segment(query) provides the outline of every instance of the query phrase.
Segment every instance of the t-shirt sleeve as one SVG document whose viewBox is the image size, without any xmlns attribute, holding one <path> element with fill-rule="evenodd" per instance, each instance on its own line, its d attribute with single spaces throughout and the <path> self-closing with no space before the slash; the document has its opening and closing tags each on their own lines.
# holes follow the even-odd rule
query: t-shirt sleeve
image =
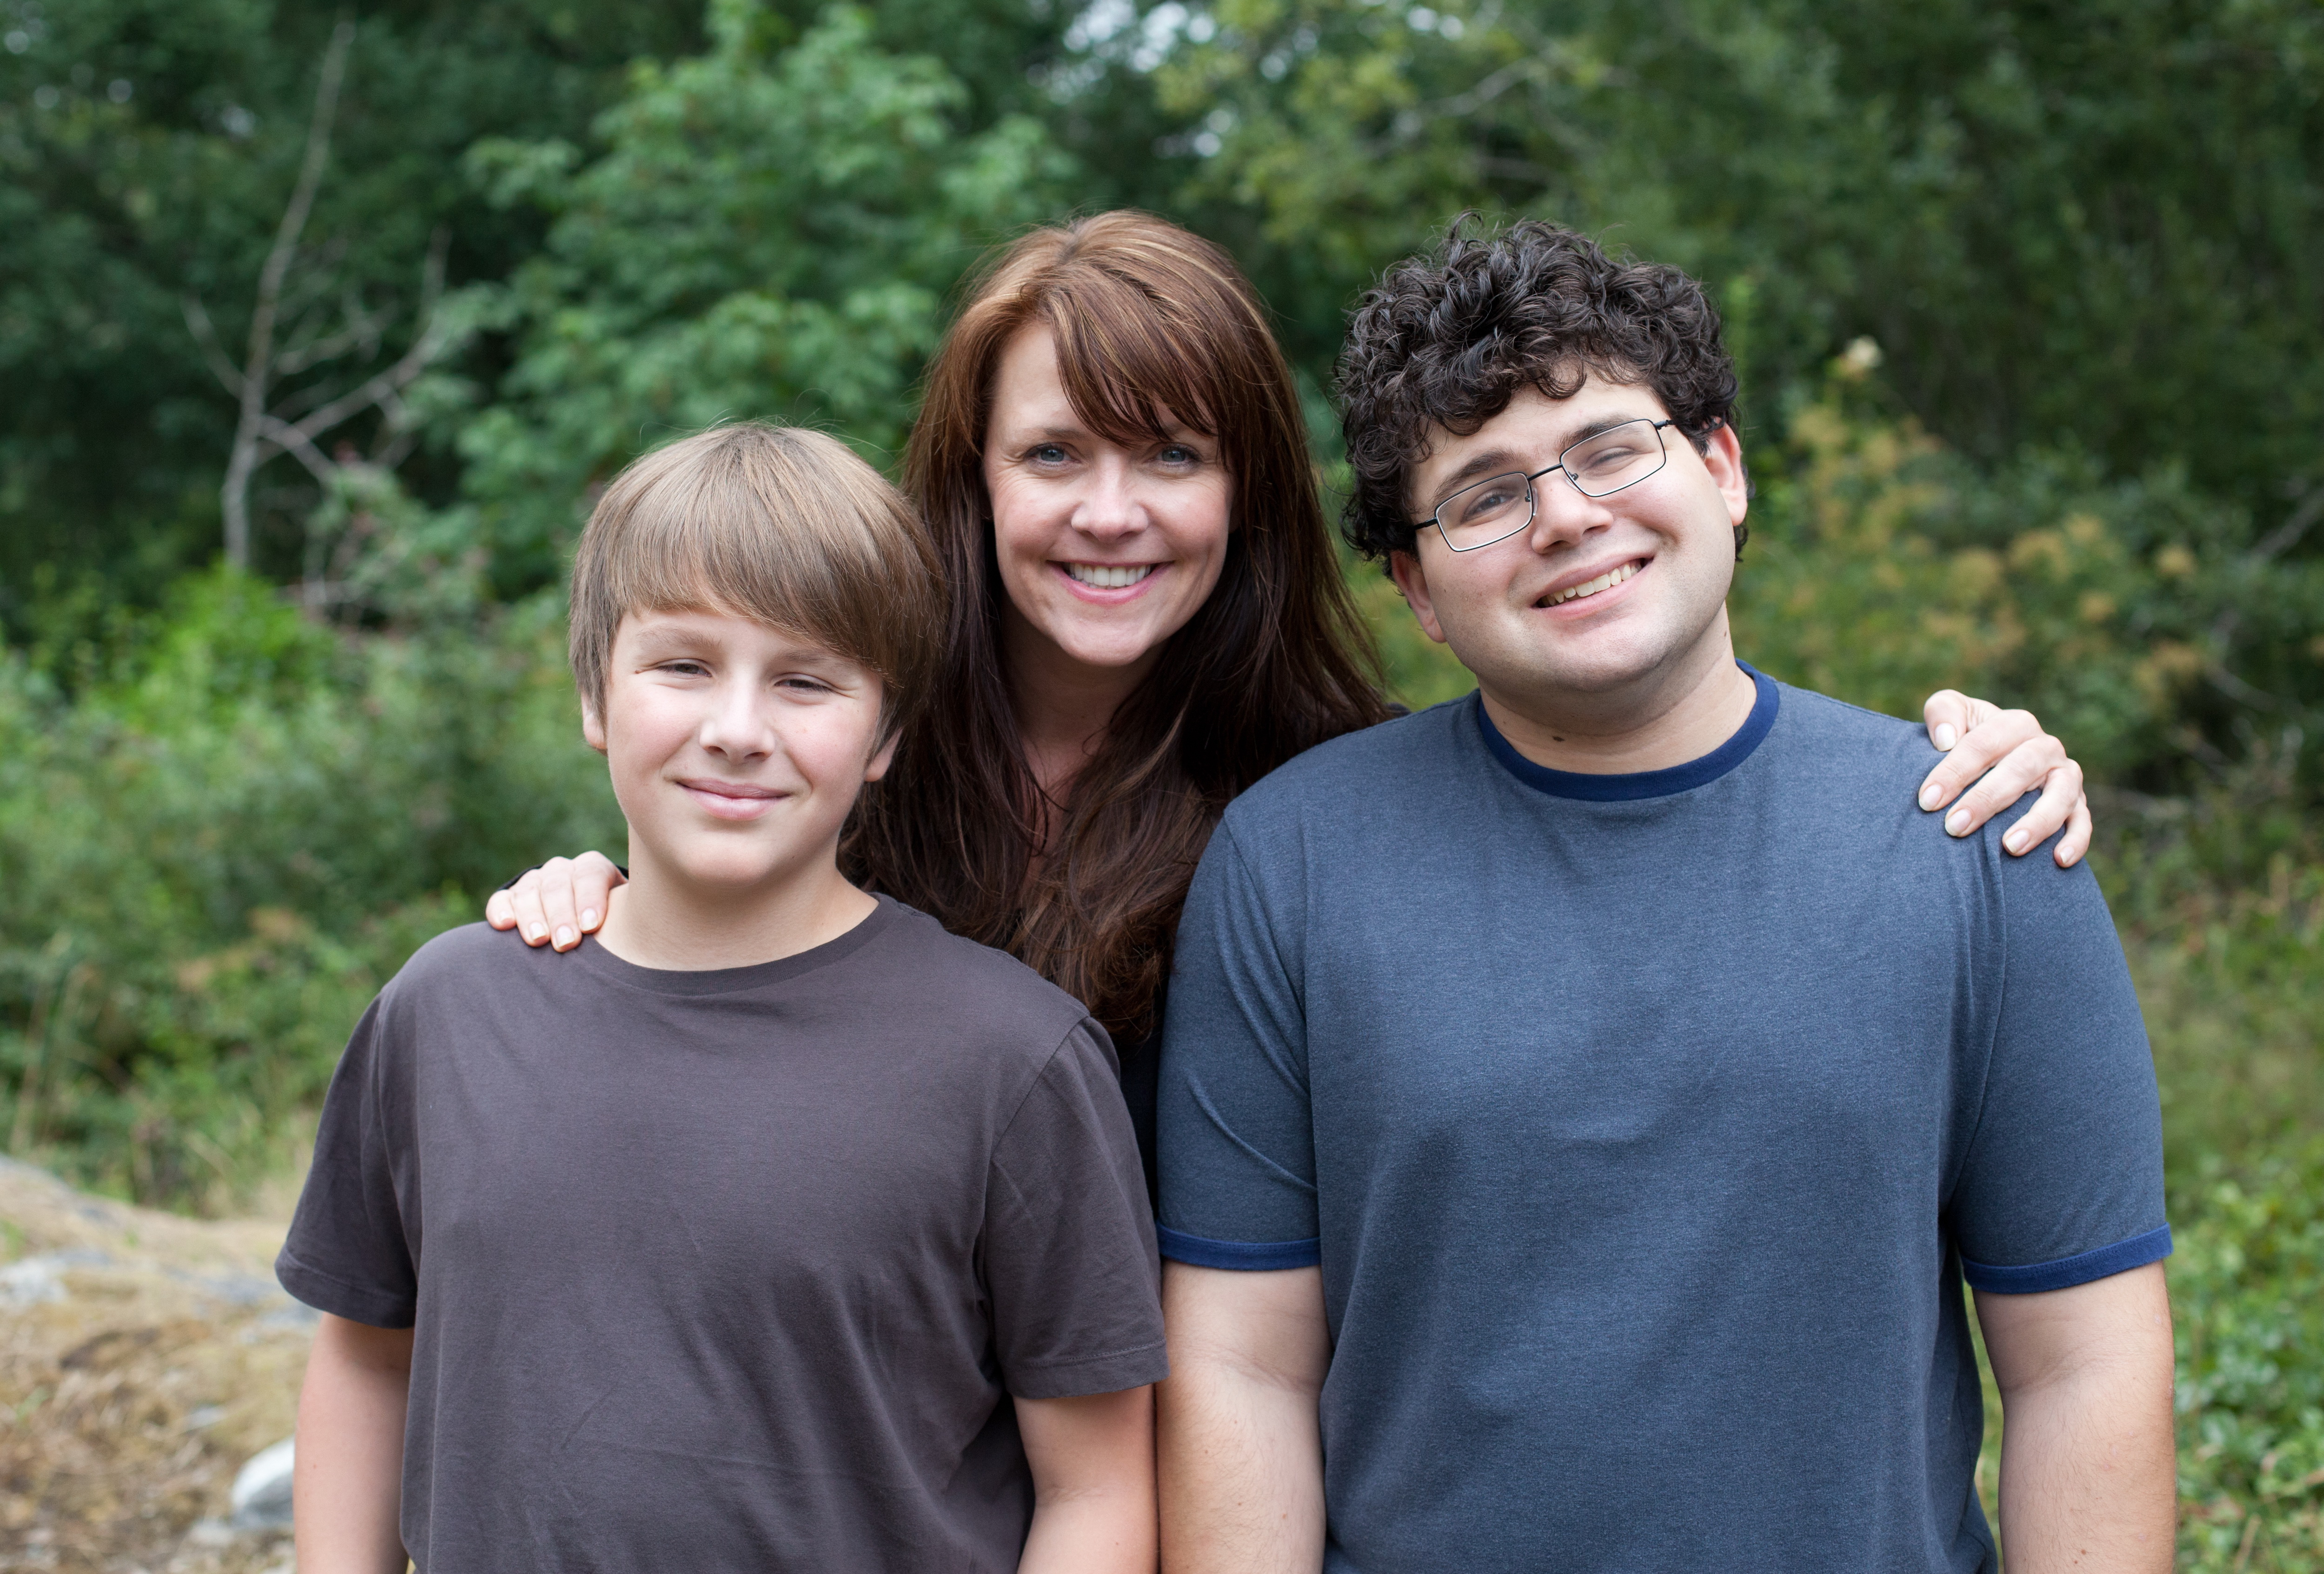
<svg viewBox="0 0 2324 1574">
<path fill-rule="evenodd" d="M 1196 873 L 1181 921 L 1163 1043 L 1157 1117 L 1161 1186 L 1159 1240 L 1163 1256 L 1197 1266 L 1251 1270 L 1305 1267 L 1320 1262 L 1320 1246 L 1305 1011 L 1284 947 L 1296 934 L 1294 914 L 1270 911 L 1229 822 L 1215 833 Z"/>
<path fill-rule="evenodd" d="M 310 1170 L 276 1266 L 277 1277 L 290 1294 L 316 1309 L 368 1325 L 398 1329 L 414 1326 L 417 1300 L 417 1271 L 411 1239 L 399 1202 L 381 1072 L 385 1027 L 382 1000 L 375 1000 L 356 1026 L 327 1092 Z"/>
<path fill-rule="evenodd" d="M 1948 1214 L 1967 1282 L 1982 1292 L 2028 1293 L 2066 1288 L 2140 1266 L 2169 1255 L 2172 1244 L 2163 1210 L 2162 1137 L 2157 1087 L 2148 1041 L 2122 948 L 2097 881 L 2086 866 L 2059 870 L 2047 856 L 1997 858 L 1999 991 L 1981 1096 Z"/>
<path fill-rule="evenodd" d="M 1003 1381 L 1014 1396 L 1038 1399 L 1111 1393 L 1154 1383 L 1167 1376 L 1152 1221 L 1137 1144 L 1121 1095 L 1111 1046 L 1102 1029 L 1085 1019 L 1056 1047 L 995 1146 L 988 1194 L 983 1261 Z"/>
</svg>

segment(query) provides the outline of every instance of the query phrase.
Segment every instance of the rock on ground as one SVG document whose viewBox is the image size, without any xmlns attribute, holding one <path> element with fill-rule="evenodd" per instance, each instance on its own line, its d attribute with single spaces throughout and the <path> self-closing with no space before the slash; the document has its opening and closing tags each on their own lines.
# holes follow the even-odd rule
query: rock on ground
<svg viewBox="0 0 2324 1574">
<path fill-rule="evenodd" d="M 230 1495 L 237 1473 L 253 1456 L 289 1436 L 314 1318 L 275 1286 L 271 1266 L 285 1229 L 278 1220 L 198 1221 L 85 1195 L 36 1168 L 0 1159 L 0 1569 L 51 1569 L 78 1574 L 266 1574 L 290 1567 L 287 1531 L 238 1528 Z"/>
</svg>

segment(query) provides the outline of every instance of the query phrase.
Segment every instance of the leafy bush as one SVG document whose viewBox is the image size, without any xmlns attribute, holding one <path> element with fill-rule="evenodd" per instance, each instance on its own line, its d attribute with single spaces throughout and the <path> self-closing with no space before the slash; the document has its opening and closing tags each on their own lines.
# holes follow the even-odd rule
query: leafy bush
<svg viewBox="0 0 2324 1574">
<path fill-rule="evenodd" d="M 536 602 L 486 620 L 395 635 L 346 635 L 311 621 L 258 582 L 218 572 L 182 583 L 165 613 L 137 632 L 105 677 L 68 701 L 51 677 L 15 655 L 0 660 L 0 1065 L 10 1146 L 143 1200 L 219 1205 L 281 1162 L 281 1144 L 318 1098 L 346 1034 L 369 996 L 421 939 L 474 913 L 468 898 L 551 848 L 609 844 L 619 829 L 602 768 L 578 739 L 557 607 Z"/>
<path fill-rule="evenodd" d="M 2315 1358 L 2324 1344 L 2324 1143 L 2233 1164 L 2218 1154 L 2199 1161 L 2197 1178 L 2173 1193 L 2178 1249 L 2169 1267 L 2178 1339 L 2182 1567 L 2194 1570 L 2310 1570 L 2324 1563 L 2324 1367 Z"/>
<path fill-rule="evenodd" d="M 2290 695 L 2313 685 L 2312 659 L 2287 653 L 2324 649 L 2324 566 L 2281 559 L 2282 541 L 2253 541 L 2245 516 L 2191 493 L 2172 472 L 2109 485 L 2072 456 L 2030 454 L 1988 473 L 1971 467 L 1911 425 L 1868 416 L 1854 385 L 1866 368 L 1843 362 L 1820 400 L 1794 415 L 1791 443 L 1771 457 L 1731 603 L 1739 650 L 1775 676 L 1891 713 L 1916 717 L 1923 695 L 1948 686 L 2033 707 L 2100 780 L 2183 790 L 2252 747 L 2262 722 L 2276 727 L 2304 713 Z"/>
</svg>

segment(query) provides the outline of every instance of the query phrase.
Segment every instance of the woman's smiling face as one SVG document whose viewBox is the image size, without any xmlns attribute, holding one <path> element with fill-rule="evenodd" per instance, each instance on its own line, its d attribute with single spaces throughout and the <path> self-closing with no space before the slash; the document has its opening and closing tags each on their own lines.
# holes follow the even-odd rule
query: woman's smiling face
<svg viewBox="0 0 2324 1574">
<path fill-rule="evenodd" d="M 1188 622 L 1219 581 L 1229 543 L 1231 482 L 1220 461 L 1218 440 L 1184 427 L 1166 411 L 1167 435 L 1128 446 L 1095 432 L 1076 414 L 1063 385 L 1052 331 L 1037 322 L 1018 332 L 1003 348 L 996 371 L 982 464 L 992 515 L 1000 574 L 1013 612 L 1011 634 L 1035 637 L 1076 666 L 1125 675 L 1151 665 L 1165 642 Z"/>
</svg>

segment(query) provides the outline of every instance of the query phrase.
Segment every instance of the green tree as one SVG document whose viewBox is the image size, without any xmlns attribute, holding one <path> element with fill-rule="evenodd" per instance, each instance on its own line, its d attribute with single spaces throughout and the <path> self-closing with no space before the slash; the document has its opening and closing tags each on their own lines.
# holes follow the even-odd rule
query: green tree
<svg viewBox="0 0 2324 1574">
<path fill-rule="evenodd" d="M 470 498 L 505 584 L 545 576 L 585 511 L 586 488 L 663 437 L 724 419 L 755 418 L 830 426 L 881 462 L 901 444 L 914 377 L 936 339 L 945 293 L 993 239 L 1054 209 L 1071 166 L 1035 119 L 1010 114 L 979 133 L 963 130 L 969 91 L 935 59 L 881 51 L 865 12 L 840 6 L 789 43 L 779 18 L 751 0 L 715 0 L 709 53 L 667 65 L 638 64 L 623 100 L 598 119 L 592 154 L 567 142 L 484 142 L 467 163 L 499 204 L 535 206 L 551 216 L 544 250 L 518 272 L 503 294 L 515 358 L 493 402 L 465 423 L 459 440 Z"/>
<path fill-rule="evenodd" d="M 0 0 L 0 626 L 23 638 L 42 584 L 89 578 L 106 596 L 156 600 L 168 576 L 218 550 L 217 495 L 235 426 L 235 401 L 219 389 L 183 312 L 189 293 L 205 303 L 225 344 L 242 345 L 261 270 L 299 173 L 319 64 L 340 8 L 309 0 Z M 683 51 L 698 36 L 698 14 L 632 0 L 392 0 L 364 7 L 348 58 L 329 161 L 306 235 L 310 304 L 334 311 L 351 299 L 393 327 L 410 324 L 433 235 L 447 234 L 449 283 L 500 278 L 539 244 L 538 216 L 491 207 L 451 170 L 479 136 L 578 134 L 617 85 L 619 69 L 640 52 Z M 290 469 L 265 472 L 259 491 L 257 562 L 280 577 L 299 573 L 313 486 Z M 441 450 L 417 457 L 413 483 L 431 498 L 447 497 L 457 469 Z M 391 361 L 401 345 L 391 333 L 377 354 Z"/>
<path fill-rule="evenodd" d="M 2087 448 L 2121 476 L 2176 461 L 2198 488 L 2244 503 L 2262 531 L 2286 518 L 2319 472 L 2312 436 L 2324 411 L 2324 14 L 2300 0 L 2089 0 L 1870 8 L 1840 0 L 1690 0 L 1646 9 L 1600 0 L 1222 0 L 1211 7 L 1149 6 L 1176 22 L 1159 85 L 1197 164 L 1189 198 L 1251 216 L 1299 295 L 1277 301 L 1316 327 L 1365 276 L 1468 207 L 1560 218 L 1698 272 L 1720 289 L 1747 354 L 1747 390 L 1762 421 L 1779 416 L 1785 389 L 1813 389 L 1825 360 L 1859 335 L 1876 338 L 1904 405 L 1956 449 L 1993 463 L 2030 446 Z"/>
</svg>

